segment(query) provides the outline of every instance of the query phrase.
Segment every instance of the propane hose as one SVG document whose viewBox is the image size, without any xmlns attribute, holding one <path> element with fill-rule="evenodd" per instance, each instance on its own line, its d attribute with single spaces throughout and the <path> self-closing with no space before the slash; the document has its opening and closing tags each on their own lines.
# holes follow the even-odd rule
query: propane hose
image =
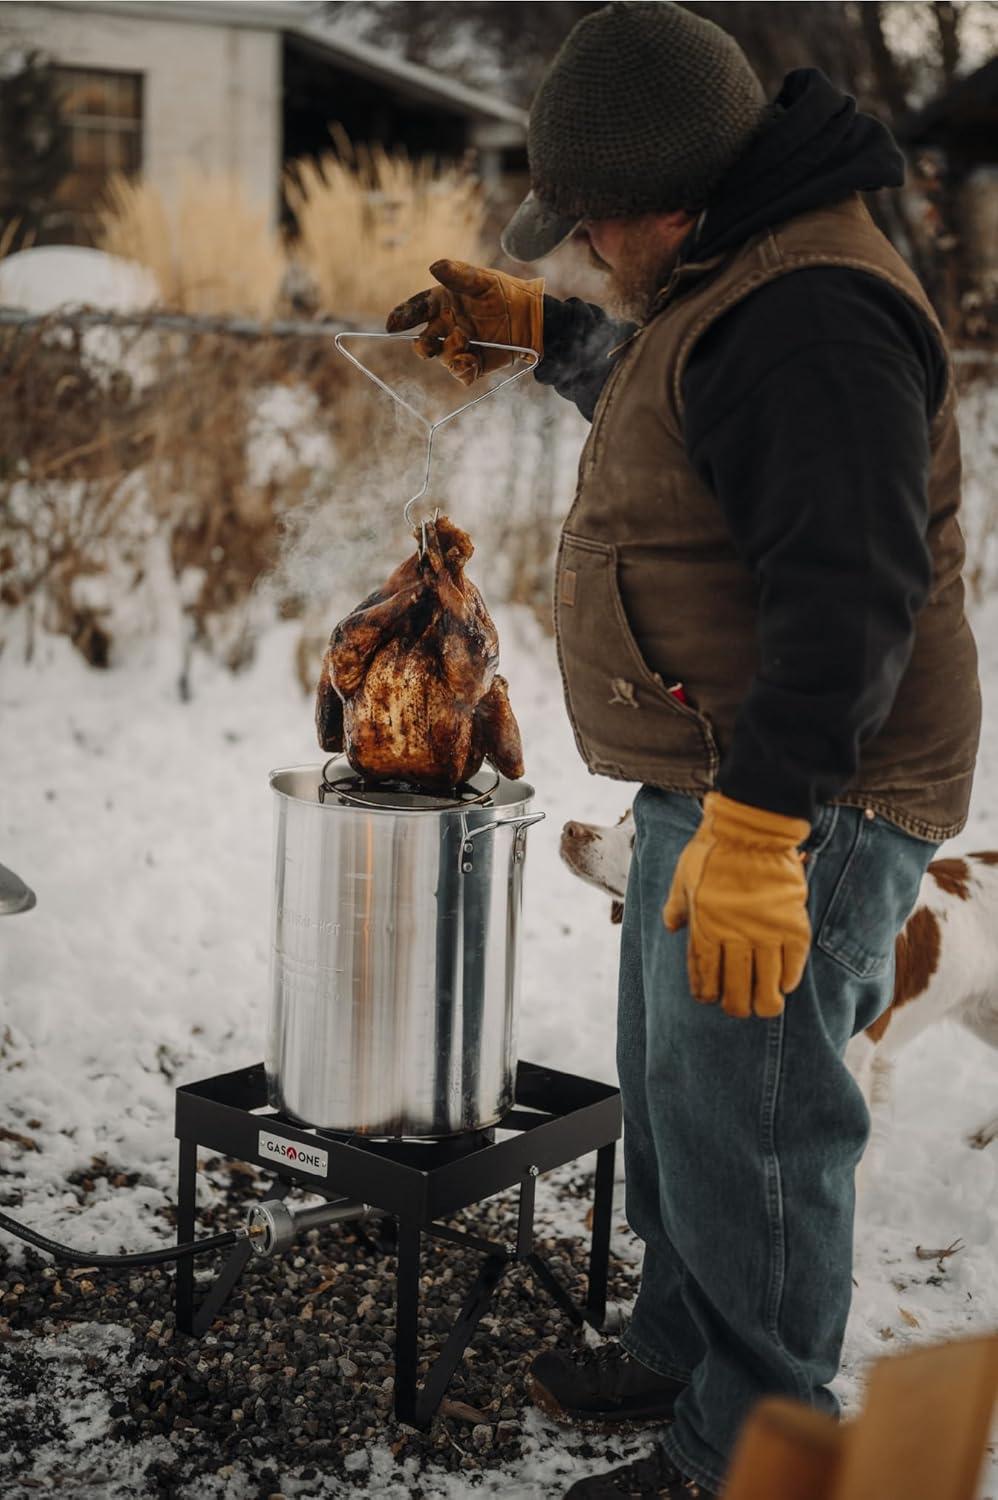
<svg viewBox="0 0 998 1500">
<path fill-rule="evenodd" d="M 290 1205 L 277 1198 L 252 1205 L 246 1226 L 177 1245 L 129 1254 L 112 1255 L 82 1252 L 53 1240 L 0 1212 L 0 1228 L 60 1260 L 82 1266 L 115 1268 L 148 1266 L 186 1259 L 248 1240 L 256 1256 L 267 1257 L 287 1250 L 297 1237 L 308 1230 L 355 1219 L 365 1220 L 373 1210 L 367 1205 L 344 1197 L 308 1207 Z"/>
<path fill-rule="evenodd" d="M 163 1246 L 153 1250 L 128 1254 L 111 1255 L 85 1252 L 66 1246 L 47 1237 L 0 1212 L 0 1228 L 58 1259 L 80 1266 L 118 1268 L 148 1266 L 189 1258 L 234 1244 L 250 1237 L 252 1231 L 244 1227 L 173 1246 Z"/>
</svg>

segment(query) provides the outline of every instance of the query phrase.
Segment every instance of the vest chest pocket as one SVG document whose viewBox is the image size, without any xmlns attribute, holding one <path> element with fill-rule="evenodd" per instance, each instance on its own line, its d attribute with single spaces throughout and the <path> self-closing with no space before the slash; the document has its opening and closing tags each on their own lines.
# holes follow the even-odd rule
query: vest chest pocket
<svg viewBox="0 0 998 1500">
<path fill-rule="evenodd" d="M 555 612 L 559 657 L 569 710 L 582 754 L 593 770 L 661 785 L 682 785 L 694 789 L 709 789 L 718 760 L 713 735 L 707 718 L 671 695 L 662 679 L 645 662 L 629 624 L 618 585 L 618 560 L 616 547 L 566 532 L 561 536 L 556 577 Z"/>
</svg>

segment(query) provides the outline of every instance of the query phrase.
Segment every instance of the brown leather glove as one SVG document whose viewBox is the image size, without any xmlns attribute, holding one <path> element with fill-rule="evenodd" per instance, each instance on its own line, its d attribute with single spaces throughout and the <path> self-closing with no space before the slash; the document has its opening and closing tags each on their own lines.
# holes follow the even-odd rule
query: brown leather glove
<svg viewBox="0 0 998 1500">
<path fill-rule="evenodd" d="M 724 1011 L 733 1016 L 778 1016 L 783 1010 L 785 996 L 801 982 L 811 943 L 803 859 L 797 847 L 811 832 L 808 822 L 756 808 L 712 792 L 705 798 L 703 822 L 680 857 L 662 916 L 671 932 L 689 924 L 688 965 L 691 991 L 698 1000 L 711 1003 L 721 999 Z"/>
<path fill-rule="evenodd" d="M 519 345 L 543 354 L 543 279 L 524 280 L 462 262 L 443 259 L 428 268 L 440 285 L 416 294 L 390 312 L 385 325 L 390 334 L 427 324 L 413 346 L 418 356 L 429 359 L 439 356 L 446 369 L 467 387 L 484 374 L 512 363 L 516 357 L 501 351 L 469 348 L 471 340 Z"/>
</svg>

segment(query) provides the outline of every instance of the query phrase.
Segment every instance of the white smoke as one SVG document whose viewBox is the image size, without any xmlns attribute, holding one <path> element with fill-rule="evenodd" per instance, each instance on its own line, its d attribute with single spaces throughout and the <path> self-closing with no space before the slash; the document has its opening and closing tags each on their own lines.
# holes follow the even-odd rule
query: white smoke
<svg viewBox="0 0 998 1500">
<path fill-rule="evenodd" d="M 575 411 L 535 384 L 529 376 L 453 419 L 434 434 L 428 489 L 413 511 L 416 522 L 440 510 L 470 534 L 477 548 L 468 570 L 490 604 L 523 595 L 525 569 L 544 592 L 544 569 L 550 565 L 558 524 L 571 499 L 570 474 L 584 428 Z M 403 520 L 404 505 L 422 487 L 426 462 L 427 429 L 374 385 L 364 388 L 357 372 L 357 386 L 343 398 L 351 429 L 335 439 L 339 461 L 323 492 L 288 514 L 280 582 L 306 601 L 309 617 L 325 611 L 330 627 L 379 585 L 412 549 L 415 539 Z M 431 421 L 480 393 L 457 387 L 438 366 L 423 362 L 410 374 L 405 364 L 392 370 L 393 389 Z"/>
</svg>

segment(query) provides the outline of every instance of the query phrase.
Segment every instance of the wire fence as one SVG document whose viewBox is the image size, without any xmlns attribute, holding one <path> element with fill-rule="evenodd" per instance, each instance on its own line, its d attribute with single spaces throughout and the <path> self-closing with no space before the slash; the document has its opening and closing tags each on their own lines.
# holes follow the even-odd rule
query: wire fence
<svg viewBox="0 0 998 1500">
<path fill-rule="evenodd" d="M 351 325 L 331 320 L 260 320 L 79 308 L 44 314 L 0 307 L 0 644 L 31 654 L 44 634 L 66 636 L 94 667 L 112 667 L 124 642 L 178 624 L 181 686 L 189 692 L 192 661 L 204 650 L 237 670 L 250 661 L 259 632 L 276 613 L 303 621 L 298 673 L 310 685 L 332 618 L 352 607 L 402 558 L 411 544 L 401 513 L 422 457 L 423 433 L 338 355 L 332 338 Z M 525 382 L 441 434 L 427 502 L 455 515 L 477 541 L 476 575 L 492 603 L 515 599 L 548 620 L 551 563 L 560 514 L 571 495 L 571 474 L 584 426 L 573 410 L 533 382 Z M 434 416 L 465 400 L 463 391 L 433 364 L 416 364 L 407 345 L 378 349 L 379 372 Z"/>
<path fill-rule="evenodd" d="M 102 327 L 127 329 L 134 328 L 201 335 L 212 334 L 248 339 L 273 338 L 333 338 L 336 333 L 357 328 L 356 324 L 339 320 L 276 319 L 269 322 L 246 317 L 203 316 L 159 311 L 116 312 L 82 305 L 54 313 L 37 313 L 18 308 L 0 306 L 0 327 L 24 329 L 45 328 L 60 324 L 79 329 Z"/>
</svg>

